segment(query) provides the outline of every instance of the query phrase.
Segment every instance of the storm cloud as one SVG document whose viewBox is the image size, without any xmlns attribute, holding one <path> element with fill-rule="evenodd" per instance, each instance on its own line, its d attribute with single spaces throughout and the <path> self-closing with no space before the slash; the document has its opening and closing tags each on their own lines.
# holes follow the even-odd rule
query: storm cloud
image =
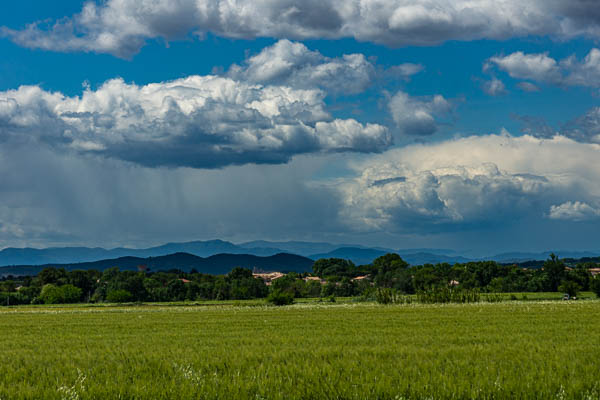
<svg viewBox="0 0 600 400">
<path fill-rule="evenodd" d="M 209 170 L 186 168 L 147 168 L 118 160 L 93 157 L 88 155 L 58 153 L 50 149 L 23 144 L 9 149 L 0 147 L 0 168 L 3 178 L 0 183 L 0 246 L 46 246 L 70 244 L 92 244 L 100 246 L 143 246 L 173 241 L 222 238 L 233 240 L 247 240 L 258 237 L 276 239 L 309 237 L 316 230 L 325 235 L 329 232 L 336 234 L 343 230 L 337 219 L 340 198 L 331 189 L 310 184 L 311 176 L 327 162 L 325 156 L 301 156 L 285 165 L 257 165 L 233 166 Z"/>
</svg>

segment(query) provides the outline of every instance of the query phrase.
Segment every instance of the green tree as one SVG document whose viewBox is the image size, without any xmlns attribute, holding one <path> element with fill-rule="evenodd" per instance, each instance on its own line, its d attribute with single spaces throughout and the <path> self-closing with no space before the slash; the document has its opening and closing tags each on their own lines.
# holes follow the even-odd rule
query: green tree
<svg viewBox="0 0 600 400">
<path fill-rule="evenodd" d="M 71 284 L 67 284 L 59 287 L 59 288 L 62 293 L 63 303 L 76 303 L 82 301 L 83 291 L 79 288 Z"/>
<path fill-rule="evenodd" d="M 82 290 L 70 284 L 59 286 L 52 284 L 46 284 L 42 289 L 39 297 L 43 303 L 48 304 L 52 304 L 75 303 L 80 301 L 82 294 Z"/>
<path fill-rule="evenodd" d="M 206 300 L 210 300 L 214 299 L 214 295 L 215 291 L 214 285 L 212 282 L 204 281 L 206 282 L 201 282 L 199 285 L 199 289 L 198 294 L 197 294 L 195 299 Z"/>
<path fill-rule="evenodd" d="M 184 282 L 181 279 L 177 278 L 168 282 L 167 287 L 168 296 L 170 301 L 181 301 L 185 300 L 187 293 L 187 289 Z"/>
<path fill-rule="evenodd" d="M 350 297 L 358 294 L 357 289 L 357 285 L 347 277 L 344 277 L 335 288 L 334 292 L 335 296 L 342 297 Z"/>
<path fill-rule="evenodd" d="M 222 300 L 229 299 L 230 297 L 230 289 L 228 284 L 226 280 L 221 276 L 220 276 L 216 278 L 213 291 L 213 297 L 211 298 L 218 300 Z"/>
<path fill-rule="evenodd" d="M 600 297 L 600 275 L 596 275 L 590 282 L 590 289 L 595 293 L 597 297 Z"/>
<path fill-rule="evenodd" d="M 40 295 L 41 289 L 39 286 L 25 286 L 20 289 L 18 293 L 22 295 L 23 297 L 28 299 L 27 303 L 31 303 L 32 300 Z"/>
<path fill-rule="evenodd" d="M 331 280 L 331 277 L 352 277 L 357 276 L 360 272 L 352 261 L 339 258 L 328 258 L 326 259 L 318 259 L 313 265 L 313 274 L 320 277 L 327 277 Z"/>
<path fill-rule="evenodd" d="M 397 254 L 389 253 L 375 259 L 372 264 L 373 272 L 375 275 L 374 280 L 377 286 L 390 288 L 395 286 L 400 280 L 405 280 L 404 274 L 409 266 L 410 265 Z"/>
<path fill-rule="evenodd" d="M 268 288 L 261 279 L 254 278 L 251 270 L 243 268 L 236 267 L 228 274 L 225 279 L 228 284 L 230 289 L 229 294 L 231 299 L 248 299 L 261 297 L 265 297 L 268 293 Z"/>
<path fill-rule="evenodd" d="M 197 282 L 193 281 L 187 284 L 186 285 L 186 295 L 185 299 L 191 301 L 196 300 L 201 292 L 201 286 L 202 285 Z"/>
<path fill-rule="evenodd" d="M 121 289 L 123 289 L 131 293 L 134 301 L 145 301 L 149 298 L 149 294 L 144 284 L 146 278 L 146 274 L 141 272 L 136 272 L 128 271 L 125 276 L 120 285 L 116 286 Z"/>
<path fill-rule="evenodd" d="M 65 283 L 66 278 L 67 274 L 64 268 L 58 269 L 53 267 L 49 267 L 44 269 L 38 274 L 37 278 L 41 286 L 48 284 L 52 284 L 59 285 Z"/>
<path fill-rule="evenodd" d="M 0 282 L 0 292 L 15 292 L 16 290 L 16 285 L 14 281 L 12 280 L 6 280 L 2 282 Z"/>
<path fill-rule="evenodd" d="M 66 282 L 81 289 L 85 297 L 89 298 L 95 290 L 97 286 L 97 282 L 101 275 L 97 271 L 91 270 L 73 270 L 75 271 L 68 272 L 66 278 Z"/>
<path fill-rule="evenodd" d="M 417 290 L 424 290 L 428 289 L 432 287 L 443 286 L 448 286 L 448 281 L 442 277 L 438 270 L 434 266 L 430 264 L 426 264 L 423 266 L 417 267 L 413 269 L 413 274 L 414 288 Z M 393 284 L 388 286 L 389 287 L 393 287 Z"/>
<path fill-rule="evenodd" d="M 583 291 L 589 290 L 590 281 L 592 277 L 589 271 L 590 266 L 591 267 L 595 265 L 591 263 L 586 264 L 579 264 L 572 270 L 567 272 L 568 279 L 577 283 Z"/>
<path fill-rule="evenodd" d="M 558 289 L 559 291 L 567 294 L 571 297 L 575 297 L 578 293 L 581 288 L 581 286 L 575 282 L 570 280 L 563 280 L 559 286 Z"/>
<path fill-rule="evenodd" d="M 227 274 L 227 278 L 230 280 L 238 280 L 250 278 L 253 278 L 252 272 L 250 269 L 239 267 L 235 267 Z"/>
<path fill-rule="evenodd" d="M 291 293 L 295 297 L 300 297 L 302 291 L 300 286 L 300 282 L 303 282 L 299 278 L 298 274 L 294 272 L 290 272 L 284 276 L 272 281 L 271 287 L 271 291 L 279 290 L 279 291 Z"/>
<path fill-rule="evenodd" d="M 328 297 L 334 295 L 335 295 L 336 287 L 337 287 L 336 282 L 328 282 L 327 284 L 323 285 L 322 285 L 320 297 Z"/>
<path fill-rule="evenodd" d="M 383 273 L 400 269 L 405 269 L 409 267 L 409 264 L 401 258 L 398 254 L 393 253 L 389 253 L 375 259 L 372 264 L 374 268 L 378 270 L 378 273 Z"/>
<path fill-rule="evenodd" d="M 560 284 L 565 277 L 565 265 L 553 252 L 549 259 L 544 262 L 543 267 L 544 273 L 547 277 L 548 281 L 548 288 L 546 288 L 550 291 L 557 291 Z"/>
</svg>

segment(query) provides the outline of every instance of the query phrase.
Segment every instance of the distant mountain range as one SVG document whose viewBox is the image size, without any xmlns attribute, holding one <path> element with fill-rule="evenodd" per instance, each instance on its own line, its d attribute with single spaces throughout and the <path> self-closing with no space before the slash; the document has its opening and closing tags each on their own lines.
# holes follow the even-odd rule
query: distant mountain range
<svg viewBox="0 0 600 400">
<path fill-rule="evenodd" d="M 345 245 L 336 245 L 328 243 L 298 242 L 277 242 L 257 241 L 238 244 L 220 240 L 211 240 L 209 241 L 196 241 L 180 243 L 169 243 L 159 246 L 141 249 L 123 248 L 106 249 L 102 248 L 74 247 L 59 247 L 42 249 L 30 248 L 7 248 L 0 251 L 0 266 L 17 265 L 40 265 L 54 263 L 73 263 L 88 262 L 129 256 L 134 257 L 156 257 L 181 252 L 192 254 L 201 257 L 208 257 L 218 254 L 246 254 L 258 256 L 269 256 L 281 253 L 287 253 L 308 256 L 315 253 L 332 251 Z M 379 249 L 391 253 L 393 249 Z M 363 246 L 352 246 L 359 248 Z"/>
<path fill-rule="evenodd" d="M 335 244 L 324 242 L 313 242 L 291 241 L 274 242 L 261 240 L 236 244 L 221 240 L 210 240 L 179 243 L 169 243 L 159 246 L 141 249 L 117 248 L 112 249 L 81 247 L 59 247 L 42 249 L 28 248 L 7 248 L 0 251 L 0 266 L 33 266 L 62 264 L 69 265 L 96 262 L 112 262 L 116 259 L 140 259 L 155 258 L 182 253 L 208 259 L 219 254 L 222 259 L 225 255 L 239 255 L 261 257 L 268 257 L 285 253 L 315 260 L 321 258 L 338 258 L 351 259 L 356 265 L 368 264 L 381 255 L 392 252 L 396 253 L 412 265 L 446 262 L 451 264 L 467 262 L 476 260 L 449 249 L 425 248 L 395 249 L 347 244 Z M 498 254 L 493 256 L 476 258 L 508 263 L 520 263 L 533 260 L 546 260 L 551 251 L 536 253 L 515 252 Z M 575 259 L 600 256 L 600 251 L 554 251 L 559 257 Z"/>
<path fill-rule="evenodd" d="M 80 247 L 62 247 L 41 249 L 27 248 L 6 248 L 0 252 L 0 266 L 15 265 L 38 265 L 54 263 L 62 264 L 88 262 L 129 256 L 145 258 L 162 256 L 182 252 L 188 253 L 201 257 L 208 257 L 213 255 L 226 253 L 233 254 L 249 254 L 263 256 L 274 255 L 284 251 L 277 249 L 264 249 L 260 248 L 246 249 L 229 242 L 217 240 L 197 241 L 181 243 L 168 243 L 160 246 L 142 249 L 120 248 L 111 249 Z"/>
<path fill-rule="evenodd" d="M 572 259 L 579 259 L 589 257 L 596 257 L 600 256 L 600 251 L 580 251 L 558 250 L 556 251 L 549 251 L 536 253 L 518 252 L 502 253 L 489 258 L 483 257 L 483 259 L 488 259 L 506 263 L 514 262 L 518 263 L 526 261 L 539 260 L 545 260 L 549 258 L 550 254 L 554 253 L 561 259 L 569 258 Z"/>
<path fill-rule="evenodd" d="M 583 263 L 583 264 L 588 263 L 593 263 L 597 264 L 600 263 L 600 256 L 595 257 L 570 258 L 560 258 L 567 266 L 574 267 L 578 264 Z M 527 260 L 529 261 L 524 261 L 513 263 L 521 267 L 526 268 L 530 268 L 534 269 L 543 267 L 545 260 Z"/>
<path fill-rule="evenodd" d="M 182 252 L 162 256 L 142 258 L 129 256 L 111 259 L 80 263 L 41 265 L 34 266 L 28 265 L 0 267 L 0 276 L 11 275 L 35 275 L 44 268 L 50 266 L 72 270 L 85 270 L 92 269 L 101 271 L 113 267 L 118 267 L 122 270 L 137 270 L 138 265 L 145 265 L 152 271 L 164 271 L 176 269 L 188 272 L 194 269 L 198 272 L 217 275 L 225 274 L 231 271 L 234 267 L 255 268 L 268 271 L 284 271 L 307 272 L 312 270 L 313 260 L 302 256 L 282 253 L 266 257 L 238 254 L 218 254 L 205 258 Z"/>
</svg>

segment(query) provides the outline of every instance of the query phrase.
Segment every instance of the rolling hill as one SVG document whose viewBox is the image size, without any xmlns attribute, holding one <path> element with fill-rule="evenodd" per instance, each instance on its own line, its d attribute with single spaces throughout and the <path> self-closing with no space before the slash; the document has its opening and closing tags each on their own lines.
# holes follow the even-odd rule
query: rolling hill
<svg viewBox="0 0 600 400">
<path fill-rule="evenodd" d="M 50 264 L 35 266 L 27 265 L 0 267 L 0 276 L 13 275 L 34 275 L 43 269 L 50 266 L 70 270 L 84 270 L 93 269 L 101 271 L 113 267 L 118 267 L 123 270 L 136 270 L 138 265 L 145 265 L 152 271 L 164 271 L 172 269 L 178 269 L 188 272 L 194 269 L 199 272 L 218 275 L 227 273 L 238 266 L 252 269 L 256 268 L 266 271 L 285 271 L 306 272 L 312 269 L 313 260 L 297 255 L 282 253 L 265 257 L 243 254 L 219 254 L 204 258 L 188 253 L 176 253 L 162 256 L 144 258 L 128 256 L 111 259 L 107 259 L 90 262 L 61 264 Z"/>
<path fill-rule="evenodd" d="M 183 252 L 202 257 L 208 257 L 213 255 L 226 253 L 233 254 L 247 254 L 259 256 L 269 256 L 285 252 L 277 248 L 262 248 L 258 247 L 248 248 L 241 247 L 230 242 L 219 240 L 211 240 L 209 241 L 196 241 L 180 243 L 169 243 L 159 246 L 142 249 L 125 248 L 121 247 L 112 249 L 81 247 L 57 247 L 41 249 L 31 248 L 7 248 L 0 251 L 0 266 L 21 265 L 39 265 L 55 263 L 66 264 L 89 262 L 124 257 L 128 256 L 141 258 L 162 256 L 175 253 Z"/>
</svg>

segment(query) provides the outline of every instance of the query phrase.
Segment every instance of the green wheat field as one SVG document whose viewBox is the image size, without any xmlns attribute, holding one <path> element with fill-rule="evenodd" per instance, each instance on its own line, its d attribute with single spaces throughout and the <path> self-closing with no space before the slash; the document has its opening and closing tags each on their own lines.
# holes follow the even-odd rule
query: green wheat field
<svg viewBox="0 0 600 400">
<path fill-rule="evenodd" d="M 415 304 L 386 306 L 367 303 L 302 303 L 284 307 L 269 307 L 257 302 L 216 305 L 145 305 L 86 307 L 9 307 L 0 309 L 0 399 L 420 399 L 600 399 L 600 300 L 535 301 L 434 305 Z"/>
</svg>

